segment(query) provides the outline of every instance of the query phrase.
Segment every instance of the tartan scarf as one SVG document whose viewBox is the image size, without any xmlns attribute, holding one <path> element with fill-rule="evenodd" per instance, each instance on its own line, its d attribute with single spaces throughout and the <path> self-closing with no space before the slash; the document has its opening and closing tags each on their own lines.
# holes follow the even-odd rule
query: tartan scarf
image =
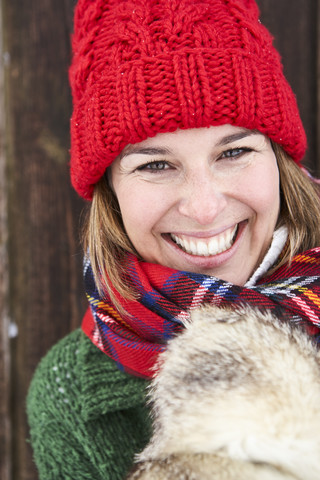
<svg viewBox="0 0 320 480">
<path fill-rule="evenodd" d="M 174 270 L 163 266 L 139 261 L 134 255 L 128 253 L 126 261 L 126 281 L 139 293 L 139 300 L 126 300 L 115 291 L 116 298 L 127 313 L 121 315 L 108 295 L 101 299 L 95 284 L 90 262 L 86 258 L 84 266 L 85 287 L 90 306 L 83 319 L 82 328 L 85 333 L 99 349 L 115 360 L 119 368 L 133 375 L 149 378 L 155 375 L 154 366 L 159 353 L 163 351 L 168 340 L 183 328 L 183 322 L 188 316 L 188 312 L 205 304 L 212 304 L 224 306 L 233 306 L 247 304 L 263 309 L 269 309 L 278 317 L 302 324 L 312 336 L 320 340 L 320 248 L 315 248 L 294 257 L 290 265 L 285 265 L 279 268 L 272 274 L 258 281 L 256 285 L 249 288 L 238 286 L 211 276 Z"/>
</svg>

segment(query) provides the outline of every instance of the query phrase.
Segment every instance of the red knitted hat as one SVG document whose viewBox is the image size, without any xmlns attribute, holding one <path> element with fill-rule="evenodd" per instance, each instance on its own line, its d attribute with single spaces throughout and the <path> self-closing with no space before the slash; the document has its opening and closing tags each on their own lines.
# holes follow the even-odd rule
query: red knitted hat
<svg viewBox="0 0 320 480">
<path fill-rule="evenodd" d="M 296 162 L 300 161 L 306 149 L 306 139 L 294 95 L 284 76 L 280 58 L 273 46 L 271 35 L 259 21 L 259 10 L 254 0 L 79 0 L 75 12 L 73 44 L 73 59 L 70 71 L 74 108 L 71 124 L 71 175 L 73 185 L 80 195 L 91 200 L 94 186 L 103 175 L 106 169 L 127 144 L 133 144 L 162 132 L 215 125 L 230 124 L 258 130 L 282 146 Z"/>
</svg>

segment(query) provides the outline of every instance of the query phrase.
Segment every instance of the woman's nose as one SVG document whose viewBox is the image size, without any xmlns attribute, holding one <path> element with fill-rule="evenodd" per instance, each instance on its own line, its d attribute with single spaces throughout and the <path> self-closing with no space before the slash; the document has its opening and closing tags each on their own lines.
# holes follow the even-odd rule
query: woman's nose
<svg viewBox="0 0 320 480">
<path fill-rule="evenodd" d="M 226 196 L 224 195 L 222 186 L 218 182 L 213 179 L 211 174 L 206 171 L 204 172 L 199 171 L 193 173 L 190 178 L 185 180 L 184 184 L 181 189 L 181 194 L 178 206 L 179 213 L 193 220 L 202 225 L 208 225 L 212 223 L 218 215 L 222 212 L 226 205 Z"/>
</svg>

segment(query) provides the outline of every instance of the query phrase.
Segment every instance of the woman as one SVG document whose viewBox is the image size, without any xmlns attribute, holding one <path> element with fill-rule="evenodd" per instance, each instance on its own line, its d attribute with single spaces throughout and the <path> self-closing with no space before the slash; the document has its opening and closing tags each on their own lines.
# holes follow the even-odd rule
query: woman
<svg viewBox="0 0 320 480">
<path fill-rule="evenodd" d="M 84 273 L 90 307 L 83 321 L 82 330 L 73 332 L 50 351 L 40 364 L 33 380 L 28 399 L 28 411 L 35 457 L 41 479 L 123 479 L 132 464 L 134 455 L 147 444 L 152 431 L 145 394 L 159 354 L 165 350 L 168 339 L 180 332 L 189 312 L 205 303 L 234 306 L 240 303 L 270 310 L 280 319 L 303 323 L 309 334 L 317 336 L 319 332 L 319 201 L 315 186 L 300 167 L 307 144 L 294 96 L 283 75 L 280 59 L 272 44 L 271 36 L 258 20 L 258 8 L 253 0 L 134 0 L 79 0 L 75 13 L 75 30 L 73 38 L 73 58 L 70 75 L 74 106 L 71 128 L 71 176 L 74 187 L 85 199 L 92 200 L 84 236 L 86 255 Z"/>
</svg>

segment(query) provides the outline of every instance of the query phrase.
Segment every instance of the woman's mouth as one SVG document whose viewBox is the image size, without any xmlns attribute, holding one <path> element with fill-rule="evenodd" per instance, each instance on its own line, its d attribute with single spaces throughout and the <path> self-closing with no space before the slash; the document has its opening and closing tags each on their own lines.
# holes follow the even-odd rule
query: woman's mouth
<svg viewBox="0 0 320 480">
<path fill-rule="evenodd" d="M 184 235 L 180 235 L 170 234 L 171 238 L 176 245 L 185 252 L 192 255 L 205 257 L 217 255 L 224 252 L 229 249 L 230 249 L 234 242 L 237 234 L 238 229 L 238 225 L 235 226 L 227 230 L 220 234 L 210 238 L 198 238 L 190 236 Z"/>
</svg>

